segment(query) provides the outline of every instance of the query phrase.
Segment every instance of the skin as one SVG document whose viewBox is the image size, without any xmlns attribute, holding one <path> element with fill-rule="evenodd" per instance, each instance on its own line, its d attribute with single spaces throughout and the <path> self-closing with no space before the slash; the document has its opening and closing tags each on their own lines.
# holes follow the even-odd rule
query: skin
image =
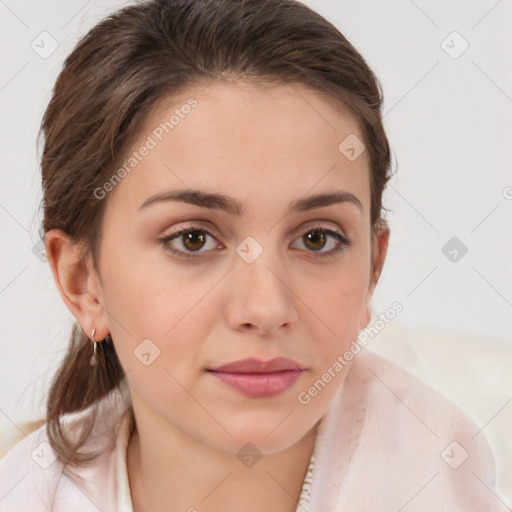
<svg viewBox="0 0 512 512">
<path fill-rule="evenodd" d="M 134 510 L 172 510 L 231 511 L 294 511 L 314 445 L 318 423 L 350 369 L 344 369 L 307 405 L 300 404 L 296 396 L 314 383 L 348 347 L 370 320 L 372 295 L 387 252 L 389 230 L 385 226 L 375 234 L 370 227 L 369 161 L 367 151 L 351 162 L 337 148 L 350 133 L 364 140 L 356 119 L 320 94 L 297 84 L 262 89 L 246 82 L 219 83 L 189 89 L 182 97 L 161 101 L 144 125 L 132 149 L 140 147 L 155 128 L 193 95 L 199 104 L 102 200 L 108 200 L 98 269 L 77 263 L 78 250 L 61 231 L 53 230 L 46 234 L 46 248 L 56 283 L 67 306 L 89 336 L 95 326 L 97 341 L 110 333 L 128 381 L 138 428 L 128 447 L 128 467 Z M 247 398 L 204 370 L 250 356 L 266 360 L 279 356 L 296 360 L 307 368 L 293 386 L 278 396 L 267 398 Z M 157 203 L 139 211 L 139 206 L 153 194 L 179 188 L 190 188 L 221 193 L 244 203 L 245 212 L 239 217 L 226 212 L 174 201 Z M 287 213 L 289 203 L 304 196 L 337 190 L 349 191 L 360 200 L 362 211 L 349 201 L 298 213 Z M 197 258 L 182 259 L 170 253 L 158 239 L 187 227 L 192 220 L 195 228 L 210 231 L 204 240 L 186 246 L 183 235 L 166 245 L 195 254 Z M 339 252 L 323 257 L 339 243 L 334 237 L 309 242 L 305 235 L 316 225 L 339 232 L 353 243 Z M 135 348 L 148 337 L 161 353 L 148 367 L 133 355 Z M 244 260 L 235 250 L 250 235 L 264 250 L 252 264 Z M 249 441 L 264 455 L 253 467 L 245 467 L 236 454 Z"/>
</svg>

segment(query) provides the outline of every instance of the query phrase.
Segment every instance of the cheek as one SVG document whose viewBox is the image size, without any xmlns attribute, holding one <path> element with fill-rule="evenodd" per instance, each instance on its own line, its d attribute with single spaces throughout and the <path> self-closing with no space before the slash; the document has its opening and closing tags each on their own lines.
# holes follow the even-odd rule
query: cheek
<svg viewBox="0 0 512 512">
<path fill-rule="evenodd" d="M 352 360 L 360 350 L 356 343 L 359 332 L 359 320 L 364 311 L 366 291 L 363 280 L 359 278 L 355 279 L 353 273 L 351 278 L 344 279 L 340 273 L 338 280 L 333 280 L 322 287 L 322 292 L 309 298 L 312 304 L 316 304 L 314 314 L 307 312 L 309 320 L 308 334 L 312 343 L 311 349 L 312 359 L 309 375 L 305 378 L 297 397 L 297 401 L 304 410 L 313 415 L 320 414 L 328 405 L 346 377 Z"/>
<path fill-rule="evenodd" d="M 329 271 L 324 273 L 320 280 L 316 282 L 307 281 L 302 288 L 302 296 L 307 297 L 305 301 L 318 315 L 321 319 L 329 319 L 332 330 L 338 331 L 337 334 L 341 334 L 357 323 L 357 317 L 363 310 L 368 289 L 369 270 L 366 266 L 361 264 L 362 256 L 354 253 L 337 265 L 333 265 Z"/>
<path fill-rule="evenodd" d="M 315 372 L 317 376 L 333 363 L 339 355 L 344 353 L 356 339 L 360 331 L 359 327 L 361 319 L 366 311 L 366 297 L 368 289 L 367 281 L 369 277 L 368 269 L 359 264 L 351 264 L 347 261 L 345 265 L 341 265 L 326 279 L 307 291 L 307 287 L 303 287 L 300 297 L 308 307 L 302 311 L 307 324 L 310 338 L 314 344 L 312 350 L 316 355 Z"/>
<path fill-rule="evenodd" d="M 209 328 L 208 319 L 201 304 L 200 298 L 205 295 L 211 286 L 204 282 L 193 284 L 182 276 L 177 275 L 172 279 L 163 276 L 166 270 L 138 263 L 134 265 L 129 258 L 118 258 L 113 265 L 106 269 L 103 287 L 106 310 L 110 318 L 109 322 L 112 336 L 116 344 L 116 350 L 126 372 L 139 371 L 144 362 L 150 362 L 153 369 L 167 367 L 177 369 L 190 367 L 190 362 L 196 355 L 200 341 L 204 336 L 204 331 Z"/>
</svg>

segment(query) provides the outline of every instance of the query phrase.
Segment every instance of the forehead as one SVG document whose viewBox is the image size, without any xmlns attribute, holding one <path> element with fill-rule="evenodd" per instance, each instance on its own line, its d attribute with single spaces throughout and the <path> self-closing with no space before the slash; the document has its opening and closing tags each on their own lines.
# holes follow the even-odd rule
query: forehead
<svg viewBox="0 0 512 512">
<path fill-rule="evenodd" d="M 245 202 L 264 199 L 277 204 L 288 203 L 287 196 L 299 197 L 311 192 L 324 192 L 329 189 L 342 187 L 357 195 L 363 204 L 369 202 L 369 172 L 367 151 L 363 151 L 356 159 L 347 158 L 347 140 L 349 146 L 363 138 L 357 119 L 345 108 L 338 105 L 330 98 L 299 84 L 260 86 L 245 82 L 229 83 L 222 82 L 188 88 L 178 96 L 161 98 L 139 130 L 138 136 L 127 154 L 124 162 L 128 171 L 110 194 L 109 202 L 123 208 L 126 215 L 132 214 L 150 195 L 176 188 L 201 189 L 210 192 L 223 192 Z"/>
</svg>

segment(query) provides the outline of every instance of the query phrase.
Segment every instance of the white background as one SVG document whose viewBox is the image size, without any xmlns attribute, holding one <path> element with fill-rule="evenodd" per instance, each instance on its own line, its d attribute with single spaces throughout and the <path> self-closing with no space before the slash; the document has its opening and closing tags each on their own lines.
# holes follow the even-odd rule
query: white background
<svg viewBox="0 0 512 512">
<path fill-rule="evenodd" d="M 384 87 L 384 123 L 392 146 L 395 174 L 383 202 L 392 211 L 388 216 L 392 234 L 388 256 L 374 302 L 375 312 L 384 311 L 397 299 L 405 306 L 396 321 L 409 328 L 449 331 L 490 345 L 512 346 L 512 200 L 505 198 L 506 187 L 512 187 L 511 156 L 512 68 L 510 58 L 512 43 L 512 1 L 342 1 L 317 0 L 305 2 L 336 25 L 370 64 Z M 65 58 L 81 35 L 122 2 L 43 1 L 1 1 L 0 49 L 3 65 L 0 70 L 1 176 L 0 200 L 1 244 L 0 304 L 2 313 L 0 353 L 0 424 L 35 418 L 43 413 L 42 404 L 53 373 L 67 345 L 73 318 L 57 292 L 49 266 L 35 257 L 31 249 L 38 240 L 41 193 L 36 140 L 37 131 L 54 82 Z M 54 54 L 43 60 L 30 46 L 46 30 L 60 44 Z M 456 59 L 447 54 L 441 43 L 455 30 L 470 44 L 467 50 Z M 468 247 L 468 253 L 455 264 L 442 253 L 443 245 L 455 235 Z M 447 43 L 460 49 L 460 40 L 450 37 Z"/>
</svg>

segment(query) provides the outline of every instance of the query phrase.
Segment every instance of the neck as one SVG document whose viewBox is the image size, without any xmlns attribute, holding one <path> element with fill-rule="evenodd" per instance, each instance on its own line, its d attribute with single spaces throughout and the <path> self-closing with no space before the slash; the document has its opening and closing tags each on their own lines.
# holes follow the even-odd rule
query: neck
<svg viewBox="0 0 512 512">
<path fill-rule="evenodd" d="M 153 512 L 170 511 L 232 512 L 242 510 L 249 512 L 265 510 L 276 512 L 290 512 L 296 508 L 314 447 L 319 423 L 314 426 L 301 440 L 283 451 L 264 455 L 254 465 L 242 463 L 236 455 L 207 445 L 166 423 L 164 429 L 154 429 L 147 421 L 137 425 L 128 445 L 127 466 L 134 511 L 147 509 Z"/>
</svg>

